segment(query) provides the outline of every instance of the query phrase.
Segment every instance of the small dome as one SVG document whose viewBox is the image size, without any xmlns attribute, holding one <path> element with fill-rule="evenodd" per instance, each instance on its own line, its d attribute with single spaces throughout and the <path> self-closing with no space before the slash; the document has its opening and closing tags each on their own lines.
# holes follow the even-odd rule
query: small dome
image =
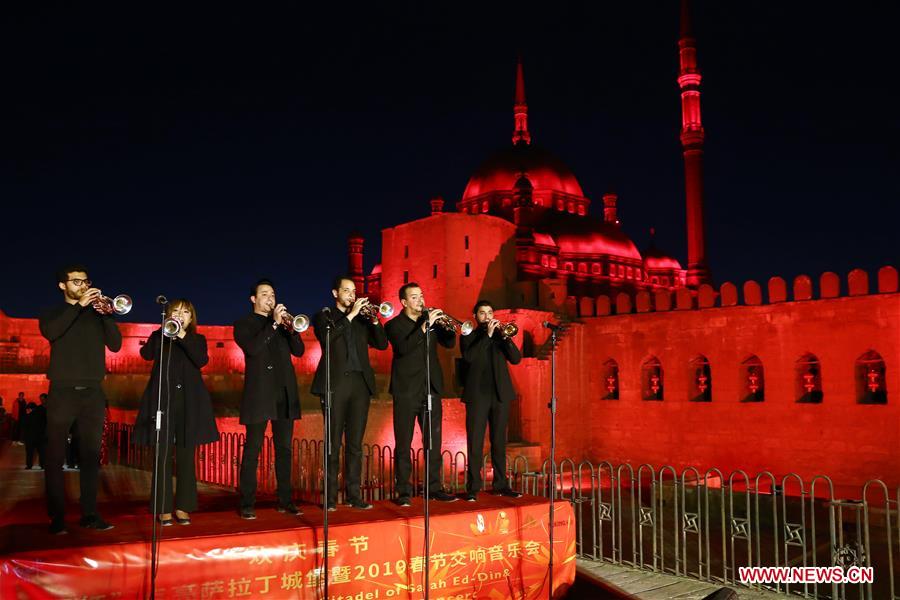
<svg viewBox="0 0 900 600">
<path fill-rule="evenodd" d="M 647 248 L 644 253 L 644 265 L 646 270 L 670 269 L 677 270 L 682 270 L 681 264 L 674 258 L 668 255 L 651 244 L 651 247 Z"/>
<path fill-rule="evenodd" d="M 521 176 L 526 173 L 529 181 L 535 190 L 550 190 L 581 197 L 583 193 L 582 189 L 574 175 L 562 162 L 550 153 L 537 146 L 526 144 L 518 144 L 499 151 L 482 164 L 471 177 L 462 196 L 462 201 L 496 191 L 511 191 L 516 187 Z"/>
<path fill-rule="evenodd" d="M 607 255 L 641 261 L 642 257 L 636 246 L 626 234 L 616 225 L 590 217 L 577 217 L 564 213 L 559 213 L 545 227 L 555 240 L 561 253 L 567 253 L 587 255 Z"/>
</svg>

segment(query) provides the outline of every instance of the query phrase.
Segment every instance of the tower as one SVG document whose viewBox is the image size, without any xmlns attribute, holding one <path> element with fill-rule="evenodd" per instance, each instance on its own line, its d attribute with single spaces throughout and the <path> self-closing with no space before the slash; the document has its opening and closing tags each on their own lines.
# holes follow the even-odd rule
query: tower
<svg viewBox="0 0 900 600">
<path fill-rule="evenodd" d="M 360 232 L 354 231 L 348 237 L 348 274 L 354 282 L 356 286 L 357 295 L 361 296 L 365 295 L 365 277 L 363 267 L 363 254 L 364 238 Z"/>
<path fill-rule="evenodd" d="M 706 251 L 703 180 L 703 146 L 705 133 L 702 124 L 700 105 L 700 91 L 701 75 L 697 66 L 696 47 L 691 25 L 689 0 L 681 0 L 681 27 L 679 43 L 679 75 L 677 80 L 681 91 L 682 124 L 680 137 L 683 148 L 685 168 L 685 185 L 686 201 L 688 260 L 687 285 L 694 288 L 711 280 Z"/>
<path fill-rule="evenodd" d="M 514 109 L 514 131 L 512 139 L 514 145 L 531 143 L 531 136 L 528 127 L 528 111 L 525 94 L 523 67 L 521 55 L 518 60 Z"/>
</svg>

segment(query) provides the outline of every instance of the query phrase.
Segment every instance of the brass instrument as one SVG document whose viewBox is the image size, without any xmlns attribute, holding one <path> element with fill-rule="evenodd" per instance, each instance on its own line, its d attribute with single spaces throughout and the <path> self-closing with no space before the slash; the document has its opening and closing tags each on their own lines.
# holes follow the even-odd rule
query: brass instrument
<svg viewBox="0 0 900 600">
<path fill-rule="evenodd" d="M 174 317 L 170 317 L 164 321 L 162 332 L 165 337 L 172 338 L 177 337 L 183 328 L 183 324 L 181 320 Z"/>
<path fill-rule="evenodd" d="M 110 315 L 114 313 L 121 316 L 126 314 L 131 311 L 133 304 L 131 297 L 122 293 L 114 298 L 102 295 L 96 300 L 92 302 L 92 306 L 99 314 Z"/>
<path fill-rule="evenodd" d="M 513 337 L 518 333 L 519 329 L 516 323 L 512 322 L 507 323 L 500 323 L 497 328 L 505 339 Z"/>
<path fill-rule="evenodd" d="M 359 314 L 365 318 L 374 321 L 375 321 L 378 315 L 386 319 L 391 317 L 394 313 L 393 305 L 389 302 L 383 302 L 378 306 L 368 303 L 361 308 Z"/>
<path fill-rule="evenodd" d="M 289 331 L 300 333 L 308 329 L 311 320 L 304 314 L 297 315 L 296 318 L 286 311 L 282 313 L 282 320 L 280 324 Z"/>
<path fill-rule="evenodd" d="M 436 325 L 448 331 L 455 331 L 458 326 L 460 335 L 467 336 L 473 332 L 475 328 L 475 326 L 472 321 L 461 321 L 444 312 L 442 315 L 435 320 L 435 325 Z M 423 310 L 427 313 L 435 308 L 426 308 Z"/>
</svg>

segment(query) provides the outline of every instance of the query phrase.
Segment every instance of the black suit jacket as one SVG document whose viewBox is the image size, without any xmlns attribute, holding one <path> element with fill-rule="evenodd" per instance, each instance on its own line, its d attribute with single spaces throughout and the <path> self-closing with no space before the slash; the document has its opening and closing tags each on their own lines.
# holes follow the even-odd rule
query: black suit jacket
<svg viewBox="0 0 900 600">
<path fill-rule="evenodd" d="M 510 376 L 507 363 L 518 364 L 521 360 L 521 353 L 511 338 L 504 339 L 499 331 L 495 331 L 494 336 L 488 336 L 485 326 L 476 328 L 469 336 L 462 337 L 460 344 L 463 358 L 465 375 L 463 383 L 464 387 L 462 401 L 466 403 L 492 399 L 494 390 L 501 402 L 510 402 L 515 399 L 515 393 Z"/>
<path fill-rule="evenodd" d="M 352 327 L 352 337 L 363 375 L 371 396 L 376 390 L 374 373 L 369 360 L 368 346 L 381 350 L 387 349 L 388 343 L 384 327 L 379 322 L 375 323 L 361 316 L 355 317 L 352 321 L 348 319 L 346 313 L 332 307 L 330 314 L 333 321 L 331 331 L 331 374 L 333 391 L 339 377 L 346 370 L 348 357 L 348 339 L 346 333 Z M 324 311 L 319 311 L 313 318 L 314 333 L 321 346 L 322 354 L 311 387 L 311 394 L 322 396 L 326 395 L 326 371 L 325 342 L 328 318 Z"/>
<path fill-rule="evenodd" d="M 181 385 L 185 399 L 184 424 L 178 424 L 176 431 L 184 433 L 184 439 L 175 441 L 182 446 L 195 446 L 217 441 L 219 436 L 214 416 L 210 395 L 202 379 L 201 370 L 208 362 L 208 348 L 205 336 L 188 331 L 183 339 L 165 338 L 163 365 L 168 368 L 168 385 L 164 385 L 162 399 L 164 411 L 168 399 L 175 395 L 176 385 Z M 159 399 L 160 359 L 160 343 L 163 338 L 159 329 L 152 333 L 139 351 L 143 359 L 154 361 L 150 379 L 142 397 L 134 430 L 134 443 L 142 445 L 153 445 L 155 441 L 155 416 Z M 172 440 L 172 434 L 166 428 L 167 419 L 164 414 L 160 440 Z M 169 416 L 174 419 L 174 407 L 169 407 Z"/>
<path fill-rule="evenodd" d="M 255 424 L 279 418 L 277 410 L 283 388 L 287 394 L 290 419 L 300 418 L 300 405 L 295 372 L 291 360 L 291 355 L 299 357 L 304 354 L 304 344 L 298 333 L 286 331 L 281 325 L 274 329 L 272 318 L 252 313 L 234 323 L 234 339 L 245 354 L 245 377 L 243 395 L 240 410 L 240 424 Z"/>
<path fill-rule="evenodd" d="M 424 315 L 414 322 L 402 311 L 398 316 L 394 318 L 385 325 L 385 331 L 393 349 L 390 391 L 394 396 L 407 398 L 425 394 L 426 387 L 425 356 L 425 334 L 420 326 L 427 320 Z M 443 395 L 443 377 L 437 354 L 437 344 L 450 348 L 454 348 L 456 336 L 455 331 L 447 331 L 437 326 L 429 335 L 430 364 L 432 392 L 439 397 Z"/>
</svg>

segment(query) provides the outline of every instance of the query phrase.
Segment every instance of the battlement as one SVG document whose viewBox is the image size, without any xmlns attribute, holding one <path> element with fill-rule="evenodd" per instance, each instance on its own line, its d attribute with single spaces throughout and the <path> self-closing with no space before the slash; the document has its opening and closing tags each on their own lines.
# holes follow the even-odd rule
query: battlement
<svg viewBox="0 0 900 600">
<path fill-rule="evenodd" d="M 745 281 L 740 288 L 732 282 L 724 282 L 717 288 L 705 284 L 694 290 L 684 288 L 676 290 L 640 291 L 636 293 L 621 292 L 614 296 L 604 295 L 593 297 L 570 297 L 566 300 L 565 311 L 571 317 L 599 317 L 637 313 L 700 310 L 741 306 L 769 305 L 787 302 L 802 302 L 880 294 L 898 293 L 898 270 L 892 266 L 885 266 L 879 269 L 875 278 L 876 288 L 873 292 L 869 273 L 862 269 L 853 269 L 847 275 L 846 280 L 842 280 L 838 274 L 831 272 L 821 274 L 815 287 L 811 276 L 803 274 L 794 277 L 789 295 L 788 284 L 784 278 L 777 276 L 771 277 L 767 283 L 764 297 L 763 286 L 755 280 Z"/>
</svg>

